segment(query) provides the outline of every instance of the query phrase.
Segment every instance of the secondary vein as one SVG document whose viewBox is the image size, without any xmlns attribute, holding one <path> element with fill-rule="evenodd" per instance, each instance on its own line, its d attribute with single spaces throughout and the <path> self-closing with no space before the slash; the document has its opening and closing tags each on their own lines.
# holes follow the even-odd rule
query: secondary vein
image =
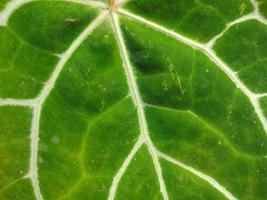
<svg viewBox="0 0 267 200">
<path fill-rule="evenodd" d="M 125 10 L 121 9 L 120 9 L 116 12 L 118 13 L 125 16 L 130 18 L 138 22 L 148 26 L 156 30 L 166 34 L 172 37 L 177 40 L 182 42 L 194 48 L 196 48 L 200 50 L 208 56 L 233 82 L 236 86 L 238 88 L 248 97 L 259 119 L 266 134 L 267 134 L 267 120 L 264 115 L 262 109 L 260 108 L 258 94 L 256 94 L 249 90 L 245 85 L 238 77 L 234 71 L 225 63 L 221 60 L 211 48 L 205 44 L 202 44 L 181 35 L 180 34 L 151 21 Z"/>
<path fill-rule="evenodd" d="M 195 175 L 206 181 L 212 186 L 222 193 L 226 197 L 230 200 L 236 200 L 238 199 L 225 188 L 214 179 L 211 177 L 183 163 L 174 159 L 171 157 L 161 152 L 157 152 L 158 156 L 186 170 L 189 171 Z"/>
<path fill-rule="evenodd" d="M 58 77 L 64 66 L 69 59 L 75 51 L 88 36 L 103 22 L 106 16 L 107 12 L 102 12 L 94 21 L 90 23 L 80 35 L 74 40 L 70 46 L 63 55 L 59 61 L 49 80 L 47 82 L 40 94 L 36 100 L 36 104 L 33 108 L 33 115 L 31 133 L 31 148 L 30 167 L 29 171 L 28 176 L 32 181 L 34 189 L 35 197 L 36 195 L 37 200 L 43 200 L 39 185 L 38 176 L 38 167 L 37 163 L 38 157 L 38 153 L 39 131 L 39 126 L 41 115 L 42 106 L 48 96 L 53 88 Z"/>
</svg>

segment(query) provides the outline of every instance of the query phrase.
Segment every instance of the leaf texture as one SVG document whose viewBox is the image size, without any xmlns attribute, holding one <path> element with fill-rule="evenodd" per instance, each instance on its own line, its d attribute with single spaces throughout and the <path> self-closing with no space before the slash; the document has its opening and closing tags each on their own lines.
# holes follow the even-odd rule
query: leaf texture
<svg viewBox="0 0 267 200">
<path fill-rule="evenodd" d="M 263 200 L 267 199 L 267 120 L 267 25 L 266 2 L 262 0 L 178 0 L 117 0 L 113 1 L 73 0 L 5 0 L 0 3 L 0 199 L 7 200 L 17 199 L 21 200 L 88 199 L 103 200 L 124 199 L 191 200 Z"/>
</svg>

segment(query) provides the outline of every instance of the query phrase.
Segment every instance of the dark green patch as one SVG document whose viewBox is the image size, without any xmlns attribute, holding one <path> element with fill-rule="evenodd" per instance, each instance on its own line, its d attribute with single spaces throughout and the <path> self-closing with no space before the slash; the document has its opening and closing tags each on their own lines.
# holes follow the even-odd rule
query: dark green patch
<svg viewBox="0 0 267 200">
<path fill-rule="evenodd" d="M 68 2 L 55 2 L 49 1 L 41 2 L 33 2 L 24 5 L 13 14 L 9 20 L 8 25 L 21 40 L 26 42 L 38 48 L 50 51 L 54 53 L 63 53 L 78 35 L 93 19 L 96 15 L 97 12 L 93 9 L 87 6 L 81 4 L 77 4 Z"/>
<path fill-rule="evenodd" d="M 131 11 L 150 20 L 154 21 L 172 30 L 182 33 L 188 37 L 195 39 L 201 42 L 206 42 L 225 28 L 225 24 L 252 11 L 254 9 L 249 0 L 228 0 L 224 1 L 218 0 L 200 0 L 196 1 L 192 0 L 159 0 L 155 1 L 147 0 L 133 0 L 128 3 L 124 6 Z"/>
</svg>

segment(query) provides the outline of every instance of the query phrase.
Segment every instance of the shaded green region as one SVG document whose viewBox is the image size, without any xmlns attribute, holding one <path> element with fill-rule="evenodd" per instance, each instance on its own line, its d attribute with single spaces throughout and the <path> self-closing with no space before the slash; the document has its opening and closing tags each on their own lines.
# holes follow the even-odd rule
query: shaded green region
<svg viewBox="0 0 267 200">
<path fill-rule="evenodd" d="M 35 198 L 32 186 L 30 179 L 20 179 L 10 185 L 6 186 L 3 190 L 1 190 L 0 196 L 1 200 L 33 200 L 37 199 Z"/>
<path fill-rule="evenodd" d="M 57 57 L 51 54 L 44 51 L 39 50 L 34 47 L 29 45 L 22 42 L 7 28 L 0 28 L 0 40 L 2 41 L 0 44 L 0 95 L 1 98 L 32 98 L 38 95 L 44 84 L 50 76 L 58 60 Z"/>
<path fill-rule="evenodd" d="M 216 52 L 233 70 L 238 71 L 254 63 L 263 58 L 267 57 L 267 50 L 266 52 L 267 47 L 266 43 L 267 33 L 267 27 L 263 24 L 255 20 L 248 20 L 250 21 L 243 22 L 235 25 L 228 30 L 215 44 L 214 49 Z"/>
<path fill-rule="evenodd" d="M 140 25 L 132 21 L 122 18 L 122 28 L 131 60 L 138 79 L 137 80 L 143 101 L 155 105 L 186 109 L 190 107 L 192 99 L 191 100 L 190 75 L 192 70 L 194 53 L 192 48 L 180 43 L 179 43 L 179 49 L 177 49 L 177 42 L 173 39 L 157 31 L 153 31 L 145 26 Z"/>
<path fill-rule="evenodd" d="M 204 54 L 185 45 L 163 34 L 132 21 L 122 18 L 122 27 L 126 44 L 129 51 L 130 58 L 136 74 L 138 86 L 146 106 L 146 116 L 152 139 L 158 149 L 214 178 L 240 199 L 266 199 L 265 193 L 258 190 L 257 185 L 261 184 L 266 187 L 267 183 L 265 178 L 259 178 L 260 162 L 266 167 L 265 157 L 267 153 L 267 138 L 262 126 L 247 97 L 238 89 L 224 72 Z M 185 104 L 181 104 L 184 100 Z"/>
<path fill-rule="evenodd" d="M 7 196 L 12 194 L 6 194 L 8 189 L 15 182 L 22 177 L 27 174 L 29 166 L 28 166 L 30 155 L 30 142 L 29 135 L 30 137 L 31 117 L 31 110 L 27 108 L 22 107 L 8 106 L 2 106 L 0 109 L 0 142 L 1 140 L 0 149 L 0 175 L 1 179 L 0 184 L 0 191 L 3 190 L 4 194 L 0 194 L 0 195 Z M 20 187 L 19 185 L 15 187 Z"/>
<path fill-rule="evenodd" d="M 41 192 L 45 200 L 74 200 L 89 199 L 96 200 L 107 199 L 113 180 L 140 136 L 139 122 L 146 121 L 151 139 L 158 150 L 214 179 L 238 199 L 247 200 L 267 200 L 267 137 L 262 125 L 250 101 L 225 73 L 206 55 L 200 51 L 180 42 L 164 33 L 154 30 L 133 20 L 121 17 L 121 28 L 135 77 L 143 104 L 146 119 L 138 119 L 136 106 L 131 97 L 127 78 L 117 40 L 108 19 L 89 35 L 71 56 L 57 77 L 55 85 L 42 106 L 39 128 L 38 165 L 38 179 Z M 16 10 L 11 16 L 7 27 L 0 27 L 0 99 L 6 98 L 23 99 L 36 97 L 48 80 L 60 59 L 60 54 L 67 50 L 71 44 L 96 17 L 98 10 L 84 4 L 46 0 L 27 3 Z M 253 8 L 249 0 L 130 0 L 124 7 L 131 12 L 195 40 L 202 42 L 206 42 L 225 29 L 227 23 L 251 12 Z M 32 109 L 20 106 L 0 106 L 0 200 L 30 200 L 35 199 L 31 181 L 25 177 L 29 170 L 31 125 L 32 121 Z M 259 21 L 249 20 L 233 26 L 220 37 L 214 47 L 216 53 L 236 74 L 253 93 L 267 93 L 267 27 Z M 147 146 L 143 145 L 134 156 L 118 184 L 115 199 L 151 199 L 156 200 L 163 199 L 152 157 L 148 151 Z M 186 170 L 165 160 L 160 159 L 163 176 L 170 199 L 185 200 L 220 200 L 226 197 L 206 181 Z M 259 99 L 261 108 L 267 117 L 267 96 Z M 261 14 L 266 17 L 266 1 L 258 0 Z M 6 0 L 0 0 L 0 11 L 6 3 Z"/>
<path fill-rule="evenodd" d="M 159 0 L 155 1 L 151 0 L 133 0 L 128 3 L 124 6 L 129 10 L 148 19 L 167 27 L 168 28 L 179 32 L 186 36 L 197 40 L 201 42 L 206 42 L 219 33 L 225 28 L 225 24 L 241 16 L 253 11 L 253 7 L 249 0 L 228 0 L 224 1 L 218 0 L 179 0 L 181 1 L 173 0 Z"/>
<path fill-rule="evenodd" d="M 257 1 L 259 5 L 259 10 L 261 14 L 265 17 L 267 17 L 267 1 L 265 0 L 257 0 Z"/>
<path fill-rule="evenodd" d="M 85 27 L 93 20 L 97 13 L 96 10 L 84 5 L 76 3 L 51 1 L 47 1 L 41 2 L 37 1 L 26 4 L 22 6 L 13 14 L 9 20 L 8 25 L 21 40 L 32 45 L 32 46 L 55 53 L 60 53 L 64 52 Z"/>
<path fill-rule="evenodd" d="M 235 87 L 230 79 L 213 63 L 204 55 L 202 54 L 196 54 L 194 71 L 192 74 L 192 85 L 194 102 L 192 105 L 192 111 L 201 118 L 216 129 L 223 133 L 224 135 L 239 151 L 248 153 L 252 155 L 265 155 L 267 151 L 267 137 L 262 125 L 249 100 L 240 90 Z"/>
<path fill-rule="evenodd" d="M 118 48 L 111 28 L 108 23 L 105 23 L 88 37 L 75 52 L 64 68 L 57 81 L 55 87 L 46 101 L 42 111 L 40 134 L 39 163 L 40 183 L 45 199 L 106 199 L 112 182 L 113 178 L 132 148 L 139 134 L 139 129 L 137 116 L 135 108 L 131 99 L 128 95 L 128 88 L 126 79 L 122 65 Z"/>
<path fill-rule="evenodd" d="M 266 93 L 267 91 L 267 56 L 265 59 L 261 59 L 255 63 L 239 71 L 238 75 L 241 80 L 245 83 L 247 87 L 251 89 L 253 92 L 258 93 Z"/>
<path fill-rule="evenodd" d="M 0 11 L 4 9 L 6 5 L 9 1 L 10 0 L 0 0 Z"/>
<path fill-rule="evenodd" d="M 216 200 L 225 200 L 227 199 L 223 194 L 213 187 L 207 182 L 188 171 L 169 162 L 162 159 L 161 164 L 163 171 L 163 176 L 167 189 L 169 196 L 170 199 L 175 200 Z"/>
<path fill-rule="evenodd" d="M 218 41 L 215 45 L 214 49 L 219 57 L 221 57 L 233 70 L 237 72 L 241 80 L 250 89 L 254 92 L 257 93 L 267 92 L 267 64 L 266 60 L 267 56 L 267 26 L 255 20 L 251 20 L 238 24 L 229 29 Z"/>
<path fill-rule="evenodd" d="M 229 190 L 235 197 L 242 199 L 266 199 L 266 194 L 261 188 L 267 187 L 267 180 L 264 176 L 266 173 L 267 159 L 263 156 L 257 155 L 259 156 L 250 155 L 240 151 L 238 151 L 223 133 L 217 130 L 209 124 L 198 117 L 194 114 L 188 111 L 176 111 L 163 109 L 147 108 L 147 116 L 152 139 L 157 148 L 180 161 L 210 176 L 219 182 L 223 186 Z M 261 147 L 266 143 L 262 142 Z"/>
<path fill-rule="evenodd" d="M 267 97 L 264 97 L 260 99 L 260 101 L 261 109 L 262 109 L 265 116 L 267 117 Z"/>
<path fill-rule="evenodd" d="M 116 200 L 123 200 L 127 199 L 132 200 L 159 200 L 163 199 L 161 194 L 158 180 L 154 165 L 151 156 L 147 150 L 146 146 L 141 147 L 132 160 L 123 176 L 120 181 L 116 193 Z"/>
<path fill-rule="evenodd" d="M 212 126 L 219 130 L 235 145 L 238 150 L 253 154 L 259 154 L 264 155 L 267 151 L 267 147 L 265 143 L 262 147 L 261 143 L 267 140 L 262 126 L 249 101 L 241 91 L 237 89 L 233 83 L 224 72 L 219 69 L 206 55 L 185 45 L 178 41 L 165 35 L 134 22 L 122 19 L 122 27 L 124 31 L 125 39 L 129 52 L 130 58 L 136 72 L 138 86 L 144 102 L 156 106 L 166 107 L 170 109 L 189 110 L 193 112 Z"/>
</svg>

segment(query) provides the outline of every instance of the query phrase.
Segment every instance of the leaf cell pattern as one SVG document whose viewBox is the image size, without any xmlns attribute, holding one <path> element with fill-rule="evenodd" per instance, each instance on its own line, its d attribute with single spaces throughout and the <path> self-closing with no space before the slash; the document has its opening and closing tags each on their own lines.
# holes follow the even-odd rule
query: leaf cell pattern
<svg viewBox="0 0 267 200">
<path fill-rule="evenodd" d="M 225 1 L 196 0 L 157 0 L 112 0 L 108 1 L 78 0 L 2 0 L 0 4 L 0 136 L 1 140 L 0 149 L 0 199 L 34 199 L 38 200 L 55 199 L 161 199 L 190 200 L 223 199 L 266 200 L 267 176 L 267 25 L 266 2 L 262 0 L 229 0 Z"/>
</svg>

